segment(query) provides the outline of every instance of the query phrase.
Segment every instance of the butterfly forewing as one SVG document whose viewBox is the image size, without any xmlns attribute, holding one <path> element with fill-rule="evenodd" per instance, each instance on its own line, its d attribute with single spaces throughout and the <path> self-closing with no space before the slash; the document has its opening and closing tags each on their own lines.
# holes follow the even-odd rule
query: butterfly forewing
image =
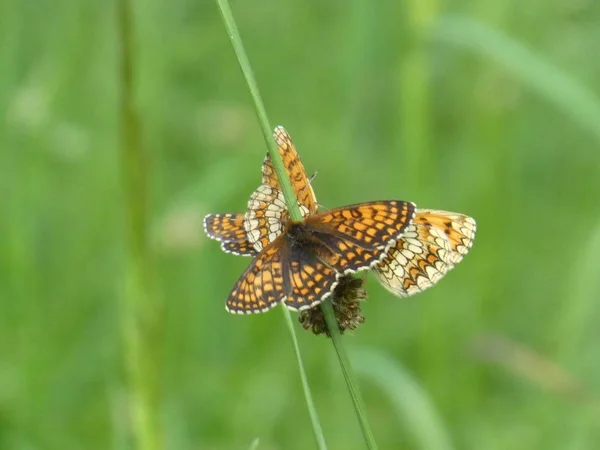
<svg viewBox="0 0 600 450">
<path fill-rule="evenodd" d="M 351 273 L 368 268 L 375 264 L 384 255 L 384 250 L 375 248 L 367 250 L 349 239 L 343 238 L 338 235 L 320 232 L 313 232 L 314 239 L 322 243 L 326 251 L 322 251 L 322 247 L 316 250 L 316 252 L 320 259 L 339 273 Z"/>
<path fill-rule="evenodd" d="M 287 173 L 291 181 L 294 192 L 299 202 L 301 209 L 304 208 L 303 215 L 314 214 L 318 211 L 317 201 L 304 167 L 301 160 L 288 132 L 283 127 L 279 126 L 275 128 L 273 136 L 276 143 Z M 262 183 L 277 189 L 281 189 L 273 164 L 268 154 L 263 162 L 262 173 Z"/>
<path fill-rule="evenodd" d="M 393 201 L 375 201 L 337 208 L 306 218 L 306 224 L 317 231 L 335 235 L 345 240 L 353 242 L 358 246 L 368 250 L 384 249 L 395 239 L 399 236 L 414 217 L 415 204 L 408 202 L 391 200 Z"/>
<path fill-rule="evenodd" d="M 244 214 L 209 214 L 204 217 L 204 225 L 205 231 L 209 238 L 222 242 L 243 242 L 247 241 L 247 235 L 244 226 Z"/>
<path fill-rule="evenodd" d="M 461 261 L 472 245 L 476 228 L 474 219 L 464 215 L 442 211 L 428 210 L 418 210 L 413 222 L 400 237 L 397 243 L 382 260 L 373 269 L 376 276 L 386 289 L 398 296 L 405 297 L 421 292 L 437 283 L 445 274 Z"/>
<path fill-rule="evenodd" d="M 312 238 L 328 250 L 327 252 L 318 251 L 317 253 L 321 260 L 340 273 L 351 273 L 371 267 L 384 256 L 387 250 L 409 224 L 413 217 L 415 206 L 411 202 L 395 201 L 378 201 L 365 203 L 333 209 L 313 216 L 309 216 L 305 221 L 306 226 L 310 231 Z"/>
<path fill-rule="evenodd" d="M 230 313 L 243 314 L 260 313 L 269 310 L 285 299 L 285 293 L 283 275 L 283 253 L 281 249 L 282 240 L 272 243 L 259 253 L 235 284 L 226 301 L 226 308 Z"/>
</svg>

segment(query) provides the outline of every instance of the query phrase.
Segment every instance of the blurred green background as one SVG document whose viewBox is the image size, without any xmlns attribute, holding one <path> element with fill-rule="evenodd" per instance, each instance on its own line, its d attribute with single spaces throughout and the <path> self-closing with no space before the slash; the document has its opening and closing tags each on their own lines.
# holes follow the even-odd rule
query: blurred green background
<svg viewBox="0 0 600 450">
<path fill-rule="evenodd" d="M 407 301 L 393 298 L 369 276 L 365 325 L 344 337 L 359 376 L 372 427 L 381 449 L 595 449 L 600 445 L 600 58 L 600 9 L 594 0 L 536 0 L 521 2 L 408 0 L 403 2 L 261 0 L 231 4 L 273 125 L 283 124 L 293 137 L 309 173 L 319 172 L 313 184 L 320 203 L 329 207 L 388 197 L 415 201 L 418 206 L 462 212 L 476 218 L 479 228 L 471 254 L 436 287 Z M 0 4 L 0 449 L 131 449 L 128 406 L 131 402 L 123 321 L 130 267 L 125 234 L 126 214 L 119 157 L 118 48 L 114 3 L 70 0 L 11 0 Z M 149 384 L 160 392 L 158 405 L 168 449 L 247 449 L 257 437 L 260 449 L 314 449 L 314 441 L 288 332 L 280 310 L 246 318 L 225 313 L 224 298 L 250 260 L 225 254 L 203 235 L 202 218 L 208 212 L 241 212 L 258 181 L 265 147 L 248 93 L 215 4 L 210 1 L 136 1 L 136 90 L 149 162 L 151 248 L 156 261 L 151 308 L 156 316 L 147 350 Z M 298 329 L 300 345 L 329 449 L 365 448 L 330 341 Z"/>
</svg>

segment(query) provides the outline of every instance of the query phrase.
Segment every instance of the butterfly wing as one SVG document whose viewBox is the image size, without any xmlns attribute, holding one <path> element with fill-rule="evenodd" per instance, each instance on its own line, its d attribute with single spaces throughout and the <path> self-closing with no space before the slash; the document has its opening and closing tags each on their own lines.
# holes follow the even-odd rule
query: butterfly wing
<svg viewBox="0 0 600 450">
<path fill-rule="evenodd" d="M 221 243 L 220 247 L 224 252 L 240 256 L 254 256 L 258 253 L 250 242 L 246 241 L 227 241 Z"/>
<path fill-rule="evenodd" d="M 416 223 L 428 228 L 436 228 L 446 235 L 450 244 L 451 252 L 451 256 L 455 264 L 459 262 L 466 255 L 473 245 L 476 229 L 476 223 L 474 219 L 466 215 L 439 210 L 423 209 L 419 213 L 415 219 Z"/>
<path fill-rule="evenodd" d="M 333 291 L 338 283 L 338 274 L 329 266 L 323 263 L 316 254 L 308 248 L 290 249 L 289 263 L 284 278 L 289 287 L 285 302 L 287 308 L 296 311 L 302 311 L 313 307 L 317 305 L 327 298 Z"/>
<path fill-rule="evenodd" d="M 301 160 L 288 132 L 281 125 L 275 128 L 273 136 L 284 164 L 287 173 L 291 181 L 294 192 L 299 202 L 300 208 L 303 216 L 317 213 L 318 209 L 317 200 Z M 263 163 L 262 172 L 262 180 L 263 184 L 279 190 L 281 189 L 274 167 L 269 155 L 267 154 Z"/>
<path fill-rule="evenodd" d="M 400 297 L 405 297 L 421 292 L 437 283 L 443 276 L 460 262 L 472 246 L 476 229 L 475 221 L 471 217 L 460 214 L 434 210 L 418 210 L 413 223 L 408 226 L 404 234 L 399 238 L 397 243 L 373 270 L 376 277 L 387 290 Z"/>
<path fill-rule="evenodd" d="M 284 197 L 280 190 L 267 185 L 262 185 L 251 195 L 248 205 L 249 210 L 244 216 L 243 224 L 246 240 L 253 246 L 256 251 L 260 251 L 272 242 L 283 232 L 284 224 L 287 219 L 287 210 Z"/>
<path fill-rule="evenodd" d="M 204 219 L 204 229 L 209 238 L 220 241 L 222 250 L 228 253 L 245 256 L 251 256 L 257 253 L 253 246 L 247 241 L 247 233 L 244 227 L 244 214 L 208 214 Z"/>
<path fill-rule="evenodd" d="M 236 282 L 226 301 L 226 311 L 237 314 L 248 314 L 265 312 L 285 300 L 285 291 L 283 275 L 283 255 L 281 249 L 283 237 L 272 243 L 256 256 L 246 270 Z"/>
<path fill-rule="evenodd" d="M 246 232 L 244 228 L 244 214 L 209 214 L 204 217 L 204 228 L 206 233 L 209 238 L 222 242 L 232 241 L 235 242 L 242 242 L 246 240 Z"/>
<path fill-rule="evenodd" d="M 401 201 L 377 201 L 358 204 L 334 209 L 309 217 L 305 221 L 313 239 L 318 243 L 316 252 L 323 262 L 340 273 L 347 274 L 367 269 L 375 265 L 387 252 L 413 219 L 415 208 L 414 203 Z M 321 251 L 324 247 L 328 251 Z"/>
</svg>

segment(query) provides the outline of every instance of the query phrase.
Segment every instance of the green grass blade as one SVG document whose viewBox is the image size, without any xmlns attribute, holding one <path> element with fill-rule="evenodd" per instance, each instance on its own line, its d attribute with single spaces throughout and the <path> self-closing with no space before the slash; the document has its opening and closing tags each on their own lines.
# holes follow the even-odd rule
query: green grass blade
<svg viewBox="0 0 600 450">
<path fill-rule="evenodd" d="M 439 19 L 437 25 L 432 32 L 432 37 L 441 42 L 470 50 L 503 66 L 505 70 L 556 105 L 582 127 L 600 140 L 600 101 L 595 94 L 569 75 L 551 64 L 535 53 L 501 31 L 483 23 L 465 17 L 455 16 L 447 16 Z"/>
<path fill-rule="evenodd" d="M 351 351 L 350 357 L 354 367 L 360 375 L 376 383 L 389 397 L 395 410 L 405 426 L 406 434 L 411 435 L 416 448 L 431 450 L 453 450 L 449 436 L 429 397 L 407 371 L 398 363 L 382 352 L 366 349 Z"/>
<path fill-rule="evenodd" d="M 132 432 L 136 448 L 143 450 L 158 450 L 163 448 L 162 431 L 160 418 L 158 370 L 161 366 L 159 351 L 161 344 L 157 326 L 160 317 L 157 299 L 152 287 L 153 274 L 151 253 L 149 248 L 147 207 L 148 203 L 147 156 L 142 143 L 140 124 L 135 97 L 133 14 L 133 5 L 127 0 L 119 0 L 117 7 L 117 28 L 120 45 L 120 80 L 121 169 L 126 212 L 126 256 L 124 290 L 121 305 L 121 316 L 123 341 L 127 374 L 128 393 Z"/>
<path fill-rule="evenodd" d="M 319 421 L 317 412 L 311 395 L 310 388 L 304 367 L 298 342 L 291 316 L 288 308 L 282 307 L 283 314 L 291 337 L 298 365 L 307 407 L 310 413 L 310 417 L 316 440 L 317 440 L 318 448 L 323 449 L 327 448 L 322 429 Z"/>
<path fill-rule="evenodd" d="M 561 319 L 558 326 L 558 331 L 564 338 L 560 340 L 559 355 L 563 362 L 572 363 L 574 358 L 580 355 L 582 349 L 585 345 L 586 337 L 595 324 L 594 317 L 594 311 L 600 298 L 600 280 L 598 276 L 598 269 L 600 265 L 600 223 L 585 242 L 580 252 L 581 256 L 573 266 L 569 278 L 571 282 L 567 284 L 568 290 L 565 294 L 567 299 L 564 303 L 564 311 L 560 315 Z"/>
<path fill-rule="evenodd" d="M 291 218 L 297 221 L 302 220 L 302 218 L 292 186 L 272 136 L 273 130 L 271 126 L 248 58 L 244 48 L 242 40 L 234 20 L 233 15 L 227 0 L 216 0 L 220 9 L 229 36 L 241 69 L 245 78 L 255 106 L 262 132 L 280 184 L 282 192 L 285 198 Z"/>
<path fill-rule="evenodd" d="M 271 127 L 256 82 L 231 10 L 227 0 L 216 0 L 218 4 L 240 66 L 250 90 L 273 165 L 282 189 L 291 218 L 298 221 L 302 218 L 294 192 L 280 155 L 271 136 Z M 341 341 L 341 337 L 337 332 L 337 324 L 332 316 L 328 318 L 328 325 L 332 331 L 331 335 L 348 388 L 366 441 L 371 449 L 376 448 L 374 439 L 368 423 L 357 384 L 353 379 L 348 361 L 344 358 L 343 345 Z M 329 299 L 321 305 L 326 316 L 334 314 Z M 311 400 L 308 404 L 313 424 L 318 424 L 318 420 Z M 302 362 L 297 351 L 299 369 L 303 378 L 305 378 Z M 318 443 L 322 432 L 320 428 L 314 430 Z M 290 327 L 292 339 L 296 340 L 294 328 Z M 305 387 L 305 395 L 309 398 L 310 392 L 306 383 Z"/>
<path fill-rule="evenodd" d="M 268 150 L 286 201 L 292 220 L 301 220 L 302 216 L 290 181 L 278 150 L 272 137 L 272 131 L 263 102 L 238 30 L 227 0 L 216 0 L 239 63 L 250 91 L 256 110 L 264 137 L 267 144 Z M 304 368 L 294 327 L 288 310 L 282 306 L 286 323 L 290 332 L 296 357 L 306 401 L 316 441 L 320 449 L 327 449 L 322 428 L 320 424 Z"/>
<path fill-rule="evenodd" d="M 331 302 L 327 301 L 321 306 L 331 335 L 332 342 L 334 346 L 342 371 L 345 380 L 352 399 L 366 444 L 368 449 L 377 449 L 377 445 L 367 419 L 366 414 L 366 409 L 359 389 L 356 382 L 352 367 L 345 350 L 341 342 L 341 337 Z"/>
</svg>

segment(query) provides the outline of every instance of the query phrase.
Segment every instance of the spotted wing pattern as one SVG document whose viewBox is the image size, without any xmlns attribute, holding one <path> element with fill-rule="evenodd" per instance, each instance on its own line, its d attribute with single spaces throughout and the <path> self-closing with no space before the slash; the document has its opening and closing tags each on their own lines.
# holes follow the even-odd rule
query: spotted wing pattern
<svg viewBox="0 0 600 450">
<path fill-rule="evenodd" d="M 242 256 L 251 256 L 257 253 L 252 244 L 247 241 L 247 233 L 244 227 L 244 214 L 234 214 L 209 214 L 204 219 L 204 225 L 206 233 L 210 238 L 221 242 L 221 247 L 224 252 L 230 253 Z"/>
<path fill-rule="evenodd" d="M 252 195 L 248 203 L 248 210 L 244 217 L 243 224 L 246 240 L 259 252 L 276 239 L 283 231 L 288 215 L 286 204 L 283 195 L 280 190 L 267 185 L 261 185 Z"/>
<path fill-rule="evenodd" d="M 424 209 L 419 211 L 420 214 L 416 217 L 415 222 L 429 228 L 436 228 L 440 230 L 447 236 L 452 253 L 452 257 L 455 264 L 461 261 L 471 248 L 474 240 L 476 229 L 476 223 L 474 219 L 468 216 L 456 213 L 437 210 Z"/>
<path fill-rule="evenodd" d="M 319 259 L 315 253 L 304 247 L 297 252 L 291 251 L 288 270 L 286 279 L 289 284 L 285 301 L 286 307 L 294 311 L 301 311 L 314 307 L 328 297 L 333 291 L 338 283 L 338 275 L 335 270 L 325 264 Z"/>
<path fill-rule="evenodd" d="M 234 254 L 240 256 L 253 256 L 258 253 L 250 242 L 246 241 L 227 241 L 221 243 L 221 248 L 224 252 Z"/>
<path fill-rule="evenodd" d="M 204 219 L 204 225 L 205 231 L 209 238 L 222 242 L 243 242 L 247 240 L 246 231 L 244 227 L 244 214 L 208 214 Z"/>
<path fill-rule="evenodd" d="M 413 222 L 406 229 L 395 245 L 379 264 L 373 268 L 374 274 L 384 287 L 397 296 L 404 297 L 419 293 L 437 283 L 443 276 L 460 262 L 472 246 L 476 229 L 476 224 L 473 218 L 460 214 L 434 210 L 418 210 Z"/>
<path fill-rule="evenodd" d="M 318 212 L 318 206 L 316 198 L 308 177 L 301 160 L 288 132 L 281 125 L 275 128 L 273 136 L 284 164 L 286 171 L 290 178 L 294 192 L 299 201 L 300 206 L 304 217 L 310 214 L 314 214 Z M 280 185 L 271 160 L 268 153 L 263 163 L 262 172 L 262 183 L 276 189 L 280 189 Z"/>
<path fill-rule="evenodd" d="M 226 310 L 232 313 L 239 314 L 261 313 L 268 310 L 285 300 L 285 293 L 283 273 L 283 253 L 281 249 L 283 237 L 272 243 L 259 253 L 235 284 L 226 301 Z"/>
<path fill-rule="evenodd" d="M 413 218 L 415 207 L 414 203 L 399 201 L 378 201 L 358 204 L 334 209 L 306 218 L 305 222 L 314 240 L 321 243 L 327 251 L 317 250 L 318 256 L 328 265 L 340 273 L 345 274 L 352 273 L 372 267 L 385 255 L 390 247 L 409 224 Z"/>
</svg>

